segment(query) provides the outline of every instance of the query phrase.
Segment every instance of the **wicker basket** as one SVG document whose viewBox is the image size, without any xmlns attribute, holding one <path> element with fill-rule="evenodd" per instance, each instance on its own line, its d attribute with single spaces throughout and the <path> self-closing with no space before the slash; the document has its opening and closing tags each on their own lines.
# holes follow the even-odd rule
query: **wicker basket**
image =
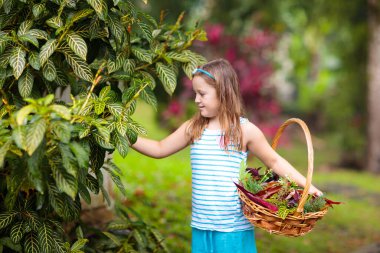
<svg viewBox="0 0 380 253">
<path fill-rule="evenodd" d="M 255 226 L 266 230 L 271 233 L 292 237 L 301 236 L 311 231 L 318 220 L 320 220 L 327 212 L 327 208 L 317 212 L 303 214 L 304 205 L 308 197 L 308 192 L 312 181 L 313 165 L 313 148 L 310 133 L 307 126 L 302 120 L 295 118 L 291 118 L 282 124 L 275 136 L 272 145 L 274 149 L 276 148 L 280 137 L 286 127 L 295 123 L 299 124 L 304 132 L 306 138 L 308 154 L 308 171 L 305 185 L 299 204 L 295 213 L 288 215 L 284 220 L 275 213 L 266 208 L 255 203 L 246 197 L 245 194 L 238 189 L 239 196 L 242 202 L 244 216 Z"/>
</svg>

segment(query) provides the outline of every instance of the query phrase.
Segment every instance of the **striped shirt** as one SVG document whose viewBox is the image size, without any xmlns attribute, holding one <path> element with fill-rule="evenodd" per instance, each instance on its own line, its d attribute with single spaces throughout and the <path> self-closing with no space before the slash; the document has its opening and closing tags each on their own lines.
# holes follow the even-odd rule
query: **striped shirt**
<svg viewBox="0 0 380 253">
<path fill-rule="evenodd" d="M 201 138 L 195 141 L 191 146 L 192 187 L 192 217 L 191 226 L 198 229 L 219 231 L 224 232 L 240 231 L 252 229 L 252 226 L 244 216 L 242 210 L 236 187 L 233 182 L 238 182 L 239 176 L 240 164 L 242 160 L 246 161 L 247 157 L 247 152 L 241 152 L 232 149 L 231 144 L 228 153 L 220 144 L 220 140 L 223 136 L 221 130 L 211 130 L 206 128 L 202 134 Z M 241 118 L 241 125 L 249 120 Z"/>
</svg>

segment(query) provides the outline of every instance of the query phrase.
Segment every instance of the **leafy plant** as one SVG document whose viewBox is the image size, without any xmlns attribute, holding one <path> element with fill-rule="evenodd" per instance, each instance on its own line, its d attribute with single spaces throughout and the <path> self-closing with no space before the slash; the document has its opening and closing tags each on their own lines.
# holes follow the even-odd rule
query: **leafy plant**
<svg viewBox="0 0 380 253">
<path fill-rule="evenodd" d="M 182 14 L 174 25 L 165 24 L 163 19 L 157 21 L 146 13 L 139 11 L 132 1 L 112 0 L 48 0 L 36 1 L 14 0 L 0 0 L 0 7 L 0 167 L 0 250 L 15 252 L 81 252 L 86 240 L 77 236 L 77 242 L 70 234 L 70 224 L 79 222 L 82 201 L 91 203 L 91 194 L 101 194 L 109 201 L 107 191 L 103 186 L 105 173 L 110 176 L 122 193 L 126 191 L 120 179 L 121 172 L 113 163 L 106 159 L 107 154 L 116 150 L 125 158 L 131 144 L 135 142 L 138 134 L 145 134 L 145 129 L 131 117 L 135 111 L 139 97 L 155 108 L 157 101 L 154 92 L 158 79 L 166 93 L 172 94 L 176 86 L 176 80 L 180 67 L 189 77 L 194 67 L 205 62 L 205 58 L 189 50 L 194 40 L 205 40 L 205 32 L 199 28 L 184 30 L 181 25 Z M 63 87 L 71 92 L 70 98 L 60 97 L 59 92 Z M 128 233 L 139 233 L 140 227 L 134 226 Z M 130 245 L 137 247 L 138 243 Z"/>
<path fill-rule="evenodd" d="M 92 240 L 92 244 L 90 246 L 89 252 L 143 252 L 169 252 L 169 251 L 164 243 L 164 239 L 158 231 L 154 228 L 145 223 L 140 215 L 130 208 L 126 208 L 121 206 L 117 206 L 116 211 L 120 219 L 110 222 L 107 227 L 107 230 L 102 233 L 96 233 L 96 240 Z"/>
</svg>

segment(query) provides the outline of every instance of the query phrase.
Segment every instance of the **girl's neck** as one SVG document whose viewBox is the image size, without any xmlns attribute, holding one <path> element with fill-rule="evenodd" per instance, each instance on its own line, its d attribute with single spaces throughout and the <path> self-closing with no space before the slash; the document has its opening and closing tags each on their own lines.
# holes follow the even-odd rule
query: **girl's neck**
<svg viewBox="0 0 380 253">
<path fill-rule="evenodd" d="M 218 118 L 216 117 L 212 118 L 211 117 L 208 123 L 207 128 L 207 129 L 214 130 L 222 129 L 221 128 L 221 126 Z"/>
</svg>

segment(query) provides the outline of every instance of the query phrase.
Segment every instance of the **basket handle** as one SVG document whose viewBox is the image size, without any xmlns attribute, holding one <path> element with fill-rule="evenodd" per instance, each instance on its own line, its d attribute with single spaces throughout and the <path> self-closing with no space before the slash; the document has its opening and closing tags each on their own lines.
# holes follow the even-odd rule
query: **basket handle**
<svg viewBox="0 0 380 253">
<path fill-rule="evenodd" d="M 279 139 L 286 127 L 292 124 L 296 124 L 300 125 L 305 135 L 306 139 L 308 155 L 308 171 L 306 179 L 306 183 L 302 194 L 301 199 L 297 208 L 297 213 L 301 213 L 303 212 L 304 204 L 305 204 L 308 197 L 308 193 L 311 185 L 313 170 L 314 159 L 312 158 L 314 157 L 311 136 L 310 132 L 305 122 L 300 119 L 296 118 L 291 118 L 289 119 L 283 123 L 277 131 L 272 143 L 272 149 L 276 149 Z"/>
</svg>

